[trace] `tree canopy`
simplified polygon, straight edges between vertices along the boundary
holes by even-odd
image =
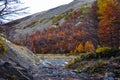
[[[101,44],[102,45],[104,46],[117,47],[119,46],[119,43],[120,39],[119,41],[120,23],[120,3],[118,1],[120,0],[98,0],[98,12],[100,21],[99,22],[98,31]]]

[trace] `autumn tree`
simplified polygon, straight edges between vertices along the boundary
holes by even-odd
[[[84,47],[81,43],[76,47],[75,52],[81,53],[84,52]]]
[[[93,42],[87,41],[86,40],[85,47],[84,45],[85,51],[86,53],[90,52],[94,52],[95,50],[95,48],[93,44],[91,43]]]
[[[85,15],[81,14],[81,10],[82,9],[78,9],[74,11],[64,23],[55,28],[49,28],[51,27],[44,29],[46,30],[34,32],[29,35],[31,36],[24,38],[22,41],[21,39],[21,43],[24,43],[25,45],[26,46],[35,53],[45,53],[43,54],[48,53],[69,53],[74,54],[75,51],[75,55],[77,53],[82,53],[84,50],[84,42],[89,39],[90,41],[94,42],[94,45],[96,45],[97,41],[96,35],[97,35],[95,31],[96,31],[96,25],[93,24],[96,23],[93,19],[94,19],[93,16],[95,16],[92,12],[96,12],[96,10],[95,5],[93,9],[91,12],[92,13],[85,14]],[[84,21],[80,22],[81,15],[83,20]],[[89,46],[90,48],[91,49],[87,51],[92,51],[90,50],[94,49]],[[29,26],[25,27],[27,26],[24,27],[26,28]],[[91,43],[90,45],[92,45]]]
[[[120,37],[119,39],[120,33],[120,2],[119,4],[118,0],[98,0],[98,8],[99,20],[100,20],[99,22],[98,31],[100,42],[101,45],[103,46],[118,47],[120,44]]]

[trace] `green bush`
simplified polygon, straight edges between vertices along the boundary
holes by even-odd
[[[89,59],[96,58],[94,59],[103,58],[109,58],[113,56],[113,57],[118,55],[118,53],[120,50],[116,48],[104,47],[99,47],[97,48],[95,53],[85,54],[81,55],[81,60]]]
[[[120,50],[116,48],[108,47],[98,47],[96,50],[96,57],[100,58],[105,57],[111,57],[116,55],[116,52],[117,54]]]
[[[96,53],[104,53],[111,50],[111,48],[109,47],[99,47],[96,49]]]
[[[78,70],[82,70],[83,67],[91,65],[89,66],[92,66],[92,68],[91,67],[90,72],[93,72],[97,69],[93,67],[100,67],[104,65],[104,61],[102,59],[106,58],[107,59],[111,58],[112,57],[119,56],[120,55],[119,52],[120,50],[116,48],[106,47],[101,47],[99,46],[96,50],[96,52],[95,53],[91,53],[87,54],[89,53],[83,54],[82,54],[76,58],[75,58],[73,62],[70,62],[67,66],[67,68],[72,68],[73,69],[77,68]],[[96,60],[94,64],[92,62],[92,65],[90,64],[86,64],[88,63],[83,64],[80,62],[83,62],[88,61],[94,59],[101,59],[96,62]]]

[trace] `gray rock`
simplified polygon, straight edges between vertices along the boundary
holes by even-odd
[[[104,76],[104,79],[102,80],[116,80],[114,79],[115,75],[115,74],[111,72],[106,72]]]
[[[6,45],[7,48],[6,53],[5,55],[0,56],[0,78],[12,80],[16,78],[20,79],[21,80],[33,80],[33,78],[31,72],[34,67],[38,65],[36,64],[40,61],[39,58],[38,58],[28,49],[24,47],[16,45],[12,43],[5,38],[0,36],[0,40],[2,40],[4,45]]]
[[[104,78],[103,80],[116,80],[112,77],[106,77],[108,78]]]
[[[7,48],[6,55],[2,56],[0,56],[0,59],[3,61],[8,62],[12,64],[16,63],[17,64],[27,69],[31,68],[35,66],[37,66],[37,64],[40,60],[40,59],[36,57],[38,56],[36,56],[31,52],[33,51],[31,51],[25,47],[16,45],[12,43],[3,37],[0,36],[0,39],[4,41],[3,42],[6,46]]]
[[[90,67],[86,67],[84,68],[79,72],[87,72],[89,68]]]
[[[3,63],[3,65],[0,65],[0,76],[3,78],[11,80],[16,79],[16,78],[22,80],[33,80],[32,74],[31,74],[27,71],[28,70],[24,68],[16,64],[17,65],[13,65],[7,62]],[[1,79],[0,78],[0,80],[1,80]]]
[[[85,80],[91,80],[91,77],[86,73],[81,73],[80,75],[79,73],[79,78]]]
[[[114,73],[110,72],[106,72],[104,77],[114,77],[116,75]]]

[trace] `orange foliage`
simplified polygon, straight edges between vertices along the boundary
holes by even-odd
[[[92,42],[88,41],[85,43],[85,51],[86,53],[90,52],[94,52],[95,50],[95,48]]]
[[[78,47],[77,51],[80,52],[82,51],[78,48],[80,48],[79,43],[83,44],[88,39],[92,41],[96,39],[96,34],[95,30],[96,26],[95,27],[94,22],[95,21],[91,22],[92,19],[87,19],[92,17],[90,16],[92,15],[88,15],[89,13],[83,16],[83,17],[85,21],[81,22],[79,22],[80,19],[79,18],[81,14],[81,10],[76,10],[62,25],[55,28],[50,28],[43,30],[45,31],[40,32],[40,31],[32,33],[30,36],[25,36],[27,37],[22,40],[21,39],[21,43],[22,43],[28,47],[30,49],[36,53],[71,53],[69,52],[73,53],[73,51],[74,51],[76,47]]]
[[[104,46],[117,47],[120,45],[120,37],[119,39],[120,33],[120,3],[118,2],[116,1],[118,0],[107,0],[107,3],[102,3],[107,5],[103,7],[105,8],[102,8],[102,5],[99,5],[99,11],[101,11],[101,16],[98,18],[100,18],[99,27],[98,31],[101,44],[102,45]]]
[[[83,53],[84,51],[84,47],[81,43],[76,47],[75,52],[79,53]]]

